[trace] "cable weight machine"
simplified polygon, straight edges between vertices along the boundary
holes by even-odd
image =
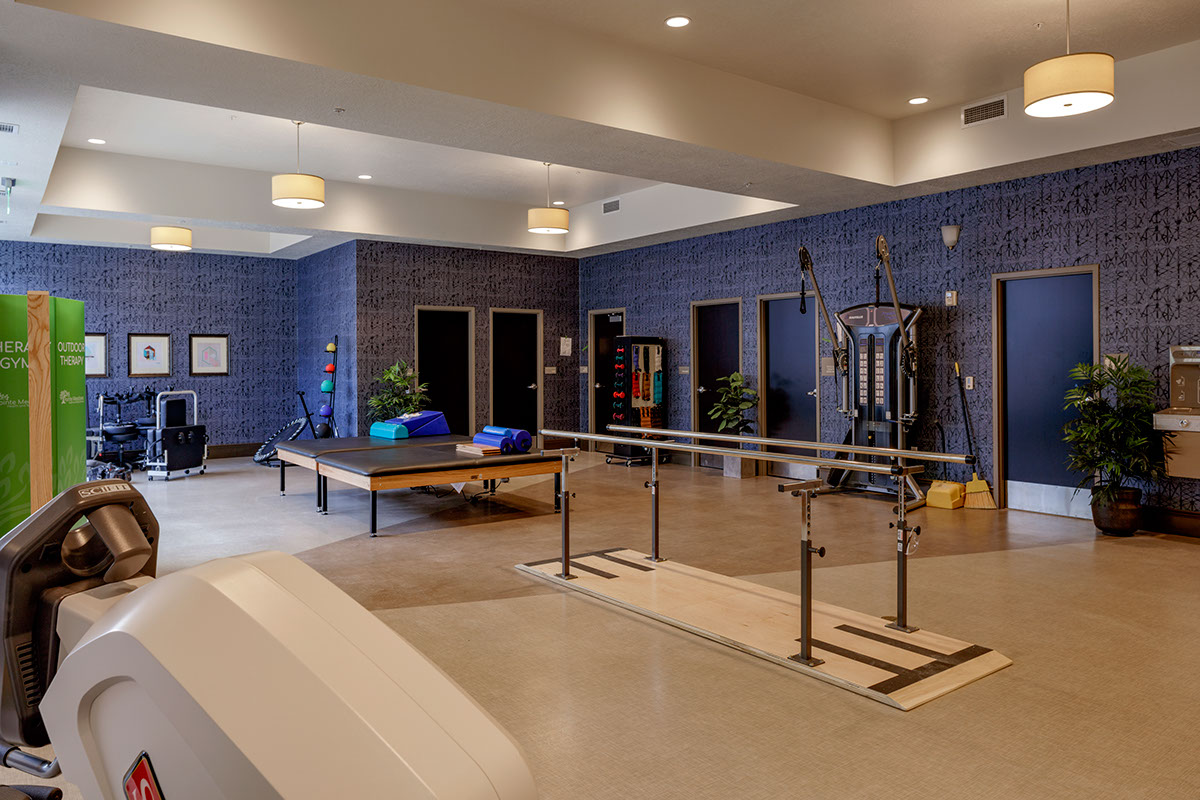
[[[875,302],[848,307],[831,318],[819,288],[811,257],[803,245],[798,252],[800,264],[812,286],[833,347],[835,376],[839,384],[839,410],[851,423],[842,444],[907,450],[906,437],[917,417],[916,324],[923,313],[921,308],[902,304],[898,301],[888,245],[884,236],[876,237]],[[855,489],[889,493],[896,492],[896,480],[904,481],[907,509],[919,508],[925,501],[924,493],[913,476],[883,476],[858,470],[830,468],[825,481],[835,490]],[[871,463],[892,464],[904,461],[891,456],[868,456]],[[891,302],[884,305],[881,295],[881,283],[886,276]]]

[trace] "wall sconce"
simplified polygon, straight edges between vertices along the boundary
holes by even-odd
[[[941,228],[942,241],[949,250],[953,250],[957,244],[959,240],[961,229],[961,225],[943,225]]]

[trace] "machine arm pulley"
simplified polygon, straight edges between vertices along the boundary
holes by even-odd
[[[878,235],[876,241],[876,253],[885,270],[893,307],[898,325],[903,355],[901,362],[906,373],[911,376],[915,374],[916,355],[915,346],[908,335],[899,302],[891,265],[889,248],[884,235]]]
[[[811,282],[817,299],[821,315],[827,328],[833,350],[835,365],[835,373],[840,372],[844,383],[848,379],[849,369],[849,354],[848,347],[844,344],[839,345],[839,340],[819,287],[811,257],[806,247],[802,245],[798,249],[798,256],[801,267]],[[846,409],[848,401],[848,387],[843,386],[841,404],[842,410]]]

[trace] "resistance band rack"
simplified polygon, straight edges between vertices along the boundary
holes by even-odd
[[[897,477],[897,520],[889,525],[897,533],[897,572],[896,619],[888,627],[909,634],[919,629],[909,625],[907,615],[907,558],[917,547],[920,527],[907,524],[906,478],[923,472],[924,466],[899,463],[900,458],[970,464],[974,459],[966,455],[904,451],[756,437],[742,437],[665,429],[651,429],[610,426],[612,431],[672,436],[680,438],[731,440],[749,443],[855,454],[864,450],[873,455],[886,455],[898,459],[894,464],[804,456],[758,450],[737,450],[693,444],[683,444],[675,440],[642,440],[641,445],[653,451],[651,479],[644,484],[651,492],[651,548],[647,561],[662,562],[659,537],[659,509],[658,450],[729,456],[760,461],[780,461],[822,467],[854,468],[867,473]],[[811,497],[819,493],[821,485],[818,480],[779,484],[779,489],[801,499],[801,624],[800,651],[790,659],[810,667],[822,663],[811,654],[811,620],[812,598],[811,561],[813,554],[823,558],[824,549],[812,546],[810,532]],[[561,489],[561,571],[554,576],[568,581],[576,577],[571,574],[569,494],[568,485],[569,463],[580,450],[576,447],[542,452],[562,456]],[[625,437],[544,429],[542,436],[605,443],[628,442]]]

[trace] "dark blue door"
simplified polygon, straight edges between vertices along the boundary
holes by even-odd
[[[811,300],[805,303],[805,313],[801,313],[800,298],[768,299],[761,305],[763,340],[760,344],[763,360],[765,381],[761,389],[766,406],[761,435],[773,438],[817,441],[817,419],[816,304]],[[799,455],[810,455],[809,451],[794,451]]]
[[[1002,423],[1006,480],[1058,486],[1077,486],[1080,477],[1066,468],[1068,449],[1061,430],[1071,416],[1064,409],[1064,395],[1074,383],[1067,375],[1077,363],[1094,361],[1093,275],[1087,273],[1006,280],[1001,283],[1003,317],[1003,366],[1005,414]]]

